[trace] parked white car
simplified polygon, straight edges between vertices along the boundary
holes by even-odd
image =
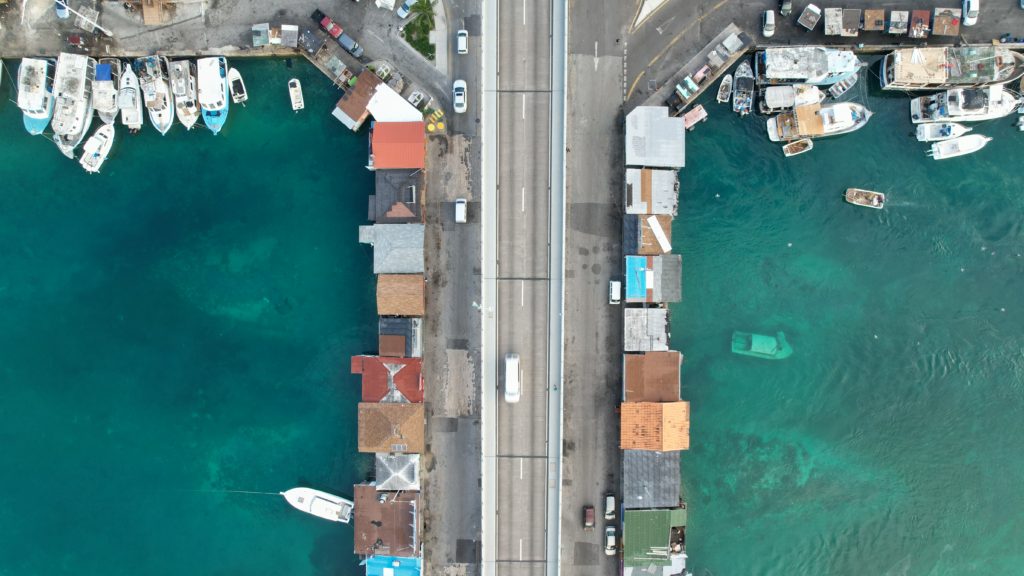
[[[767,10],[763,13],[762,22],[762,33],[764,37],[769,38],[773,36],[776,28],[775,19],[775,14],[773,10]]]
[[[461,55],[468,54],[469,50],[468,43],[469,38],[469,34],[467,30],[462,29],[457,31],[456,36],[456,41],[457,53]]]
[[[963,0],[962,17],[962,24],[965,26],[972,26],[977,23],[980,11],[980,0]]]
[[[406,0],[400,7],[397,12],[397,16],[401,19],[404,19],[409,16],[412,8],[417,2],[417,0]]]
[[[465,113],[467,109],[467,85],[465,81],[460,79],[455,81],[453,85],[453,105],[455,113]]]

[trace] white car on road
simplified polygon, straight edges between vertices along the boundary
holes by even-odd
[[[962,23],[965,26],[972,26],[976,24],[978,20],[980,9],[980,0],[964,0],[963,4],[962,13],[963,18]]]
[[[453,85],[453,105],[455,113],[464,113],[467,109],[467,85],[465,81],[460,79],[455,81]]]

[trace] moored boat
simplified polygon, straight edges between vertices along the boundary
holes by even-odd
[[[167,58],[155,55],[135,59],[135,71],[138,76],[145,106],[147,109],[149,118],[154,127],[163,135],[167,133],[173,124],[175,109],[173,96],[168,81],[168,73]]]
[[[973,153],[982,149],[993,138],[978,134],[970,134],[956,138],[933,143],[927,154],[937,160],[942,159],[946,159]]]
[[[54,134],[53,139],[62,153],[69,158],[74,158],[74,149],[81,143],[92,122],[93,115],[92,92],[92,83],[94,79],[96,62],[93,58],[84,55],[69,53],[61,53],[58,58],[54,82],[55,105],[51,124]]]
[[[792,348],[786,340],[784,333],[780,331],[774,337],[764,335],[735,331],[732,336],[731,349],[733,353],[765,359],[777,360],[789,357],[793,352]]]
[[[1003,46],[974,45],[974,46],[921,47],[898,49],[884,56],[881,62],[880,85],[885,90],[930,90],[955,87],[972,87],[1011,82],[1024,76],[1024,55]]]
[[[119,82],[118,101],[118,106],[120,110],[122,123],[132,132],[136,132],[141,129],[143,122],[143,108],[141,91],[138,79],[131,66],[125,66]]]
[[[718,103],[728,103],[732,96],[733,82],[733,76],[730,74],[726,74],[721,81],[717,94],[716,99]]]
[[[222,57],[210,57],[197,60],[197,81],[198,97],[204,123],[215,135],[224,127],[229,111],[229,96],[227,78],[228,71],[226,58]]]
[[[885,201],[885,196],[883,193],[855,188],[848,188],[845,193],[845,200],[850,203],[860,206],[877,209],[883,209]]]
[[[196,77],[195,64],[188,60],[180,60],[169,63],[169,71],[171,82],[171,91],[174,97],[176,115],[180,123],[189,131],[199,119],[200,113],[196,98]]]
[[[754,54],[754,67],[758,85],[803,83],[817,85],[830,85],[857,74],[862,64],[853,51],[817,46],[796,46],[790,47],[767,48]]]
[[[960,124],[952,122],[936,122],[932,123],[918,124],[916,131],[916,137],[918,141],[925,142],[932,142],[946,140],[958,137],[970,131],[970,128]]]
[[[288,83],[289,95],[293,111],[298,111],[304,109],[304,100],[301,83],[297,78],[291,78]]]
[[[114,126],[111,124],[103,123],[83,145],[83,152],[79,161],[81,166],[89,173],[98,173],[102,165],[106,159],[113,143],[115,132]]]
[[[54,110],[53,80],[51,76],[54,66],[53,59],[33,58],[23,58],[18,70],[18,107],[23,111],[23,121],[26,131],[30,134],[35,135],[42,134],[50,122]]]
[[[854,74],[834,84],[828,89],[828,93],[834,98],[838,99],[855,85],[860,75]]]
[[[1021,103],[1020,99],[1001,85],[993,85],[977,88],[955,88],[936,94],[912,99],[910,105],[911,119],[914,124],[944,121],[967,122],[990,120],[1003,117],[1013,113]]]
[[[788,143],[782,147],[785,156],[789,157],[801,154],[809,151],[813,149],[813,142],[811,139],[805,138]]]
[[[761,114],[774,114],[800,106],[822,102],[826,95],[817,86],[806,84],[789,85],[769,86],[760,90],[758,101],[758,109]]]
[[[804,138],[816,138],[843,134],[855,131],[866,125],[872,115],[871,111],[861,104],[852,102],[841,102],[824,105],[816,104],[800,106],[793,110],[768,119],[767,128],[769,139],[774,142],[796,140]]]
[[[107,124],[111,124],[116,120],[119,110],[117,99],[119,87],[119,81],[122,69],[122,61],[116,58],[100,58],[96,67],[96,77],[93,87],[93,95],[94,107],[101,121]]]
[[[745,58],[739,65],[735,73],[732,105],[733,111],[742,116],[749,114],[752,108],[753,93],[755,86],[754,76],[750,65]]]
[[[303,487],[297,487],[281,493],[290,504],[297,509],[320,518],[337,522],[348,523],[351,519],[354,503],[349,500],[321,491]]]
[[[232,101],[234,103],[244,105],[248,98],[245,85],[241,75],[235,68],[231,68],[228,73],[228,79]]]

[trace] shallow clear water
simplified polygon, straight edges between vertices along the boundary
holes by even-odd
[[[142,134],[130,137],[120,126],[113,151],[101,175],[88,175],[43,138],[25,134],[9,78],[5,78],[0,114],[0,354],[0,439],[5,469],[0,478],[0,575],[340,574],[353,571],[352,529],[296,512],[280,496],[222,492],[228,490],[276,492],[303,484],[350,496],[352,483],[365,479],[373,461],[356,450],[357,379],[348,374],[348,356],[377,347],[370,249],[357,243],[357,226],[364,222],[373,175],[365,169],[366,133],[353,135],[328,115],[339,93],[314,69],[299,58],[289,70],[283,60],[233,61],[245,77],[251,97],[247,108],[232,107],[226,128],[216,138],[201,128],[187,134],[179,124],[164,138],[147,125]],[[286,81],[295,75],[303,81],[307,109],[297,115],[290,110]]]
[[[694,574],[872,574],[891,575],[1020,574],[1023,563],[1024,495],[1019,487],[1024,473],[1024,299],[1024,199],[1018,157],[1024,137],[1013,125],[1016,116],[975,126],[975,131],[995,138],[981,153],[940,162],[925,157],[926,146],[913,138],[906,95],[880,95],[874,75],[853,89],[875,114],[867,126],[854,134],[816,141],[812,152],[788,159],[765,136],[763,116],[741,119],[713,101],[704,103],[712,117],[687,136],[687,166],[681,173],[681,205],[672,242],[684,260],[684,302],[673,307],[673,345],[684,352],[682,396],[692,402],[692,449],[683,456],[684,487],[689,506],[688,549]],[[770,362],[729,353],[732,330],[786,334],[796,352],[789,359]],[[847,186],[883,191],[889,196],[883,212],[848,205],[841,198]]]

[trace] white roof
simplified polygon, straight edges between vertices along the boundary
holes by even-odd
[[[626,214],[653,214],[676,215],[678,203],[678,173],[674,170],[666,170],[631,168],[626,168]],[[645,176],[649,176],[649,186],[645,188]]]
[[[771,86],[766,89],[764,97],[766,105],[771,109],[786,108],[791,108],[797,106],[821,102],[821,92],[816,86],[801,84],[795,85]]]
[[[45,102],[48,64],[47,60],[31,58],[24,58],[19,68],[18,106],[23,109],[35,110],[41,108]]]
[[[375,120],[379,122],[411,122],[423,120],[423,114],[393,89],[385,84],[380,84],[376,88],[366,107]]]
[[[631,111],[626,117],[626,166],[636,166],[670,168],[680,168],[685,166],[685,121],[680,117],[670,117],[666,106],[640,106]]]
[[[764,76],[769,79],[805,79],[812,80],[822,78],[831,73],[836,74],[856,70],[859,66],[859,61],[854,53],[849,50],[841,50],[817,46],[802,46],[798,47],[770,48],[765,50],[765,63]]]

